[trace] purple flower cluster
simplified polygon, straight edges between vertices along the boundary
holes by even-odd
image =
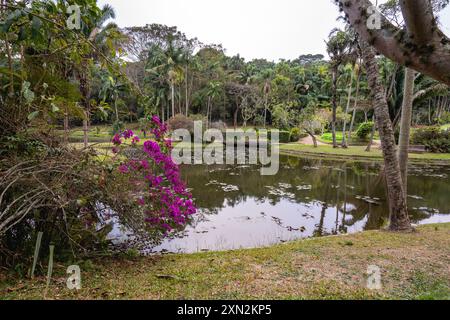
[[[167,133],[168,129],[167,125],[161,122],[160,118],[157,116],[153,116],[151,120],[152,126],[152,127],[150,130],[151,133],[154,134],[156,139],[159,140]]]
[[[178,165],[174,163],[170,155],[172,147],[172,142],[163,138],[167,131],[167,127],[163,124],[157,116],[153,116],[151,123],[151,127],[150,131],[155,135],[156,141],[149,140],[145,142],[142,149],[146,155],[146,159],[142,160],[130,160],[120,165],[118,169],[121,174],[129,176],[131,184],[137,188],[136,193],[137,204],[145,209],[146,221],[151,227],[155,227],[165,234],[171,231],[178,229],[187,223],[190,216],[196,213],[196,208],[192,200],[192,196],[186,189],[186,187],[181,178]],[[141,140],[130,129],[115,136],[112,141],[118,154],[118,147],[127,140],[132,139],[131,143],[134,147]]]

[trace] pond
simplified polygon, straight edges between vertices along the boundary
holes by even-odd
[[[301,238],[332,235],[378,229],[388,223],[388,211],[384,181],[381,171],[381,164],[377,162],[343,162],[281,156],[279,173],[274,176],[260,176],[259,166],[213,166],[195,165],[182,167],[182,174],[193,194],[199,211],[191,225],[182,233],[175,238],[166,240],[159,246],[151,250],[154,252],[181,252],[186,253],[260,247],[281,243]],[[410,166],[408,198],[412,223],[419,224],[450,222],[449,178],[450,166],[414,164]]]

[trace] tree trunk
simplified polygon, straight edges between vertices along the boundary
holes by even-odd
[[[206,116],[206,128],[209,129],[209,123],[210,111],[211,97],[208,97],[207,105]]]
[[[264,114],[264,128],[266,128],[267,118],[268,101],[268,94],[265,94],[265,99]]]
[[[400,64],[406,66],[446,84],[450,86],[450,39],[440,30],[433,13],[432,2],[428,0],[417,0],[399,1],[406,27],[406,30],[398,28],[388,21],[385,17],[381,15],[381,28],[370,28],[368,21],[371,18],[368,13],[368,8],[373,6],[373,1],[367,0],[338,0],[340,7],[345,13],[352,26],[358,33],[360,38],[374,46],[379,52],[391,60]]]
[[[171,91],[172,113],[172,117],[176,116],[175,115],[175,93],[174,84],[172,80],[171,85]],[[170,119],[170,116],[167,118]]]
[[[185,103],[185,107],[186,117],[188,117],[189,108],[189,104],[188,83],[188,67],[186,64],[185,71],[185,99],[186,99]]]
[[[332,132],[333,148],[338,148],[336,136],[337,108],[337,78],[338,68],[337,66],[333,66],[332,75]]]
[[[363,54],[370,88],[373,96],[373,104],[381,140],[384,159],[384,168],[387,187],[389,210],[390,208],[390,222],[389,229],[393,231],[407,230],[411,230],[411,224],[408,214],[406,198],[404,194],[403,186],[399,162],[397,156],[394,133],[389,116],[389,112],[384,89],[380,80],[378,66],[374,50],[365,43],[362,43]]]
[[[408,164],[408,156],[410,141],[410,135],[412,116],[414,89],[415,71],[406,67],[405,72],[404,89],[401,120],[400,133],[398,153],[399,157],[399,161],[403,184],[404,189],[405,197],[407,197],[407,186]]]
[[[64,143],[67,144],[69,143],[69,115],[67,106],[65,107],[64,118]]]
[[[361,68],[360,65],[358,69],[357,82],[356,90],[355,99],[353,111],[352,118],[349,130],[348,139],[350,141],[351,141],[354,124],[356,116],[356,113],[359,96],[360,88],[361,70]]]
[[[376,118],[374,114],[373,118],[372,123],[373,121],[373,125],[370,138],[369,141],[369,143],[365,151],[367,152],[371,152],[371,147],[372,147],[375,134],[376,130]]]
[[[88,72],[89,72],[88,67],[86,64],[86,61],[82,61],[82,64],[80,68],[79,75],[79,85],[81,96],[81,103],[83,107],[84,111],[83,128],[83,133],[84,147],[87,148],[88,146],[88,138],[89,126],[88,122],[90,109],[90,104],[89,99],[90,93],[89,93]]]
[[[238,124],[238,116],[240,108],[238,99],[236,99],[236,109],[234,113],[234,128],[236,131]]]
[[[429,100],[428,111],[428,120],[430,127],[432,123],[432,119],[431,106],[431,100]]]
[[[119,121],[119,115],[117,103],[117,96],[115,99],[114,105],[115,109],[116,122],[118,125]]]
[[[317,140],[313,132],[307,129],[304,130],[311,136],[311,137],[313,141],[314,147],[315,148],[317,148],[318,147]]]
[[[351,75],[350,83],[349,86],[347,103],[346,107],[345,116],[346,117],[349,111],[350,107],[351,99],[352,95],[352,91],[353,87],[352,88],[353,82],[354,68],[352,68]],[[346,128],[347,122],[345,118],[344,120],[343,130],[342,147],[344,148],[348,148],[348,145],[346,139]]]

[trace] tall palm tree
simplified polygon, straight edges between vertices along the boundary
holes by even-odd
[[[412,113],[414,97],[414,84],[416,72],[409,68],[405,68],[404,91],[403,96],[402,111],[398,152],[400,167],[404,189],[405,197],[407,197],[407,184],[408,162],[408,158],[410,139],[411,124],[412,118]]]
[[[269,97],[272,90],[272,81],[274,77],[274,73],[275,74],[273,69],[265,69],[261,74],[260,72],[259,78],[264,81],[263,91],[264,99],[264,128],[266,128],[267,120],[267,114],[269,102]]]
[[[147,61],[147,67],[146,71],[153,75],[153,80],[161,83],[161,79],[164,79],[170,88],[171,111],[171,115],[175,116],[175,87],[182,79],[184,75],[184,68],[185,62],[184,60],[186,56],[183,49],[175,43],[175,39],[171,36],[168,40],[167,48],[163,48],[156,44],[151,47],[149,51],[149,55]]]
[[[212,121],[212,116],[213,104],[215,99],[221,96],[222,92],[222,86],[220,82],[216,81],[212,81],[208,84],[207,97],[208,95],[207,116],[207,127],[208,129]]]
[[[347,62],[352,52],[352,44],[354,40],[351,37],[349,33],[338,29],[335,29],[330,33],[328,42],[326,42],[328,55],[330,56],[331,60],[332,86],[332,107],[333,111],[332,118],[332,127],[333,147],[336,148],[338,147],[336,137],[337,111],[337,99],[338,89],[337,87],[339,74],[339,70],[340,66]]]
[[[384,86],[382,84],[379,73],[379,67],[375,55],[375,51],[366,43],[362,42],[361,45],[370,88],[373,96],[373,104],[382,143],[382,148],[384,159],[386,184],[387,186],[388,202],[390,211],[390,224],[389,228],[394,231],[407,230],[411,230],[411,223],[408,215],[407,200],[405,196],[397,153],[393,128],[389,115],[388,105],[386,99]]]
[[[105,5],[101,10],[95,5],[87,5],[82,8],[83,19],[81,31],[86,38],[94,45],[98,48],[102,48],[104,49],[108,40],[108,35],[112,29],[118,29],[116,25],[112,23],[103,28],[105,22],[115,18],[115,10],[109,5]],[[81,103],[85,113],[85,116],[83,120],[84,146],[87,147],[88,143],[89,119],[90,115],[90,90],[89,67],[89,61],[94,58],[95,58],[96,54],[92,50],[82,55],[81,63],[78,72],[79,87],[81,95]]]

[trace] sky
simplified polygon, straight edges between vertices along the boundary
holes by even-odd
[[[99,5],[110,4],[116,9],[116,22],[120,27],[139,26],[154,23],[176,26],[189,37],[196,37],[204,43],[222,44],[228,55],[239,54],[249,60],[256,58],[263,58],[276,61],[281,58],[286,59],[294,59],[303,54],[322,54],[326,57],[326,50],[325,41],[333,28],[343,25],[335,19],[339,16],[337,8],[331,0],[98,0]],[[443,25],[443,31],[450,36],[450,8],[446,8],[441,14],[440,20]]]

